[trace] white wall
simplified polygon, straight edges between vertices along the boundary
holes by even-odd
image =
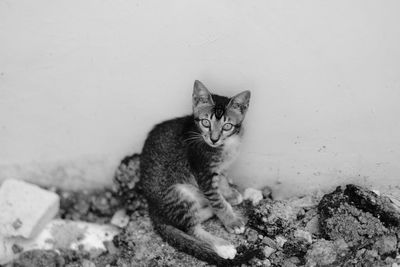
[[[2,0],[0,7],[0,179],[15,177],[47,183],[50,178],[55,183],[74,188],[108,184],[120,157],[140,150],[146,134],[154,123],[190,112],[192,83],[198,78],[217,93],[231,95],[245,89],[252,90],[252,98],[247,120],[247,132],[242,155],[233,174],[239,183],[252,186],[271,185],[282,193],[291,194],[352,181],[377,187],[400,186],[400,125],[398,117],[400,113],[400,1],[379,1],[205,1],[73,0],[63,1],[41,0]]]

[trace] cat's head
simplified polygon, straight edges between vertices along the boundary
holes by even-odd
[[[244,118],[249,105],[250,95],[250,91],[244,91],[230,98],[213,94],[199,81],[195,80],[192,99],[193,103],[193,111],[195,122],[199,130],[202,137],[207,144],[212,147],[220,147],[231,138],[239,134],[242,124]]]

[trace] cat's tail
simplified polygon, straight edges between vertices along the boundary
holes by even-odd
[[[241,253],[241,255],[236,255],[234,259],[225,259],[220,256],[215,250],[210,242],[206,242],[188,234],[173,226],[165,223],[161,220],[157,214],[150,212],[150,216],[153,222],[153,225],[155,229],[167,243],[179,250],[195,257],[203,261],[220,266],[237,266],[247,262],[258,254],[259,254],[259,250],[248,251],[245,253]]]

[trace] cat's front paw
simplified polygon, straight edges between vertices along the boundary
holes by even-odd
[[[244,233],[245,229],[245,220],[240,216],[235,214],[230,216],[226,216],[222,219],[221,217],[222,222],[224,225],[227,231],[231,233],[240,234]]]

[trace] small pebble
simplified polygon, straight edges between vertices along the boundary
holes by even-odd
[[[277,249],[277,245],[275,241],[268,237],[264,237],[262,241],[262,243],[273,248]]]
[[[319,215],[316,215],[308,221],[305,227],[306,230],[312,234],[320,234],[319,219]]]
[[[22,246],[21,248],[21,246],[17,244],[13,244],[12,246],[12,250],[14,254],[16,254],[20,253],[24,250]]]
[[[82,261],[82,267],[96,267],[96,266],[93,262],[86,259],[85,259],[83,260]]]
[[[15,230],[19,229],[22,225],[22,221],[18,218],[12,223],[12,226]]]
[[[294,232],[294,236],[298,238],[303,239],[309,243],[311,244],[312,242],[312,237],[310,233],[306,231],[298,229]]]
[[[243,193],[243,199],[245,200],[249,200],[251,201],[253,206],[256,206],[263,198],[263,196],[262,191],[258,190],[259,189],[250,188],[246,188]]]
[[[269,259],[265,259],[263,262],[263,266],[269,267],[270,265],[271,267],[271,263]]]
[[[267,186],[262,189],[262,194],[264,198],[268,198],[272,199],[272,189],[269,187]]]
[[[266,246],[265,248],[264,246],[263,253],[266,258],[269,258],[271,254],[275,252],[276,251],[275,249],[268,246]]]
[[[253,243],[257,241],[258,237],[258,235],[257,231],[253,230],[254,229],[249,229],[246,235],[247,237],[247,239],[248,241]]]
[[[276,236],[275,238],[276,242],[279,247],[283,247],[283,246],[287,241],[287,239],[281,236]]]
[[[111,224],[112,224],[121,228],[123,228],[128,225],[129,221],[129,217],[124,209],[123,209],[116,211],[111,220]]]

